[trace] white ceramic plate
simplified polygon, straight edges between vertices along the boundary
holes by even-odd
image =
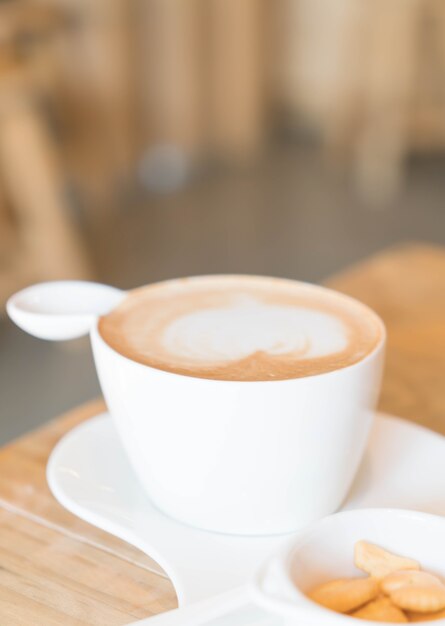
[[[247,582],[265,559],[292,539],[293,535],[269,537],[243,537],[223,535],[202,531],[177,523],[154,508],[138,483],[127,460],[109,415],[104,413],[79,426],[65,436],[56,446],[49,460],[47,474],[50,487],[57,500],[75,515],[139,548],[153,559],[153,570],[160,572],[158,563],[171,579],[177,592],[179,603],[183,605],[232,589]],[[348,498],[343,508],[397,507],[445,515],[445,438],[430,431],[397,418],[377,415],[364,461]]]

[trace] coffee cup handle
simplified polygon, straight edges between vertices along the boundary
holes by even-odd
[[[81,281],[53,281],[33,285],[18,292],[9,298],[6,306],[8,315],[16,325],[28,333],[38,338],[55,341],[74,339],[87,334],[99,316],[108,313],[124,299],[126,292],[111,286],[93,282]]]

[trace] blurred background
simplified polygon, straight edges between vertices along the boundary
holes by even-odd
[[[4,316],[4,303],[11,293],[33,282],[63,278],[87,278],[129,288],[157,280],[187,275],[224,272],[256,273],[317,281],[380,249],[405,240],[423,240],[445,244],[445,158],[445,2],[439,0],[111,0],[0,0],[0,295],[3,311],[0,320],[0,443],[99,393],[87,340],[61,345],[41,342],[22,333]]]

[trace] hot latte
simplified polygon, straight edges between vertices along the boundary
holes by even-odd
[[[287,280],[249,276],[211,276],[176,280],[152,285],[132,291],[118,307],[99,320],[99,334],[111,348],[130,359],[155,368],[178,374],[210,379],[250,381],[283,380],[319,374],[349,366],[361,360],[377,346],[383,333],[381,322],[368,308],[353,300],[322,288]]]

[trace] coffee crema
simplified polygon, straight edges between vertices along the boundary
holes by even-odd
[[[131,291],[121,304],[99,320],[99,334],[108,345],[123,356],[148,366],[173,373],[201,378],[238,381],[284,380],[320,374],[343,368],[360,361],[376,347],[384,332],[380,321],[368,308],[358,302],[326,289],[290,280],[251,276],[216,276],[188,278],[158,283]]]

